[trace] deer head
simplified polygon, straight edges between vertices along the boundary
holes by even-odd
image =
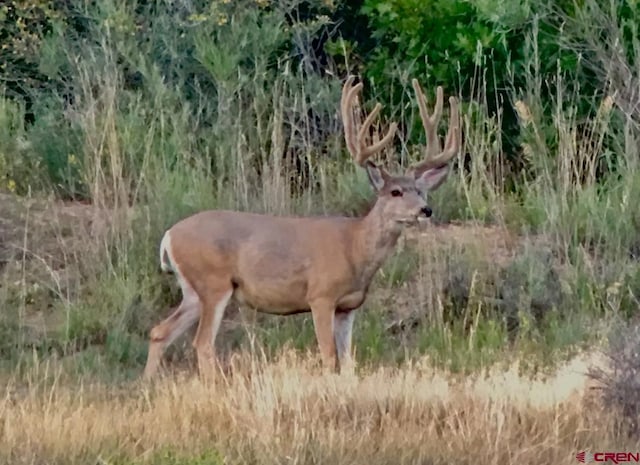
[[[415,224],[421,218],[430,217],[432,213],[427,201],[427,194],[435,190],[446,180],[449,170],[449,163],[459,150],[459,128],[457,100],[450,96],[450,123],[443,151],[437,135],[438,124],[442,114],[443,102],[443,89],[438,87],[434,113],[430,116],[427,109],[426,99],[417,81],[412,81],[418,102],[421,117],[427,138],[427,145],[424,150],[422,160],[410,166],[404,175],[391,175],[381,166],[369,159],[391,142],[398,127],[392,122],[387,132],[379,141],[368,144],[370,126],[381,109],[381,103],[377,104],[361,125],[357,124],[360,118],[356,103],[357,97],[362,88],[362,83],[353,86],[354,76],[350,76],[343,87],[341,102],[341,110],[347,147],[355,162],[366,169],[370,182],[377,194],[376,203],[372,211],[377,211],[386,222],[396,225],[401,224]]]

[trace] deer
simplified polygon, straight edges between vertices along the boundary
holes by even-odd
[[[433,212],[427,201],[427,194],[436,190],[447,178],[449,163],[460,150],[457,100],[450,96],[450,122],[443,150],[437,132],[443,108],[443,88],[438,86],[433,114],[429,114],[425,97],[417,80],[412,80],[427,143],[420,161],[410,165],[403,175],[394,175],[370,159],[389,145],[396,134],[397,124],[392,122],[383,137],[373,140],[371,125],[383,106],[378,102],[361,124],[360,108],[356,103],[363,84],[353,85],[355,77],[351,74],[343,85],[340,106],[346,148],[357,165],[364,168],[377,198],[367,214],[359,217],[324,216],[288,216],[228,210],[205,210],[180,220],[165,232],[160,243],[160,267],[163,272],[174,274],[182,292],[182,300],[175,311],[151,329],[148,355],[143,377],[151,378],[157,373],[165,349],[179,336],[198,322],[192,345],[196,351],[198,372],[211,377],[217,362],[214,344],[225,310],[232,299],[238,304],[248,306],[261,313],[283,316],[310,312],[324,372],[353,373],[352,334],[355,312],[365,301],[375,274],[392,253],[404,229],[428,220]]]

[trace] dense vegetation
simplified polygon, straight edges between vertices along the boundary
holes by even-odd
[[[437,85],[461,100],[463,147],[449,181],[433,196],[434,226],[461,223],[416,242],[408,241],[376,277],[375,291],[355,323],[356,358],[362,367],[401,363],[428,354],[434,364],[457,373],[523,357],[529,368],[547,367],[568,354],[603,341],[613,328],[627,327],[637,311],[640,291],[640,156],[639,4],[631,0],[362,0],[70,1],[13,0],[0,4],[0,331],[0,373],[24,382],[44,362],[57,364],[70,379],[137,378],[146,357],[148,331],[180,298],[174,282],[158,273],[157,248],[163,230],[181,217],[201,209],[219,207],[278,213],[357,215],[365,211],[373,195],[362,170],[354,166],[344,146],[338,108],[341,85],[349,73],[364,81],[365,107],[383,102],[382,121],[399,123],[395,146],[381,157],[391,170],[417,159],[424,137],[410,80],[417,77],[432,103]],[[299,350],[316,350],[311,320],[306,315],[284,319],[259,316],[257,325],[251,312],[230,313],[218,344],[237,353],[263,353],[271,361],[286,346]],[[189,338],[172,348],[178,362],[191,357]],[[608,397],[614,407],[623,394]]]

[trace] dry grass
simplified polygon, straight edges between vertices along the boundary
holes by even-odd
[[[285,352],[276,362],[266,365],[244,353],[233,360],[226,375],[221,375],[216,383],[207,386],[194,377],[170,377],[154,385],[130,384],[125,386],[89,385],[68,385],[59,378],[46,387],[38,381],[20,395],[9,387],[0,406],[0,456],[5,463],[97,463],[128,463],[135,462],[162,463],[157,452],[170,449],[189,458],[213,448],[230,463],[443,463],[506,464],[575,463],[575,451],[590,447],[601,448],[615,444],[608,432],[607,422],[595,408],[585,409],[586,372],[594,357],[575,358],[546,380],[520,377],[517,365],[506,371],[488,369],[484,374],[461,378],[433,370],[426,360],[400,369],[378,368],[353,378],[334,376],[323,377],[315,372],[314,361]]]

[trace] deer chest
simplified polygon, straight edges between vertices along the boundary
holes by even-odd
[[[366,290],[356,290],[358,291],[353,291],[343,296],[338,302],[337,309],[342,311],[351,310],[355,309],[359,307],[363,304],[367,294]]]

